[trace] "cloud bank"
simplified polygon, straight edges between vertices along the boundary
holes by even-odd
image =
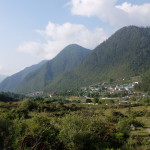
[[[44,30],[39,30],[35,31],[37,32],[46,39],[45,43],[41,43],[33,41],[25,42],[21,43],[18,48],[19,51],[21,51],[34,55],[36,55],[42,58],[49,59],[53,58],[55,56],[67,45],[75,43],[87,48],[93,49],[94,48],[108,37],[108,34],[101,28],[95,28],[94,30],[90,30],[85,27],[84,25],[80,24],[70,24],[72,23],[57,24],[50,22],[47,25]]]
[[[117,2],[120,0],[71,0],[71,2],[70,4],[72,8],[71,7],[71,12],[75,15],[80,15],[90,17],[94,16],[98,17],[101,21],[109,23],[111,25],[121,27],[121,26],[132,25],[137,25],[146,26],[150,24],[150,3],[146,3],[141,5],[134,5],[130,3],[126,2],[122,3],[121,5],[117,5]]]
[[[50,59],[57,55],[64,47],[70,44],[76,43],[87,48],[93,49],[95,47],[107,38],[108,36],[107,32],[105,32],[103,28],[95,28],[94,30],[90,30],[83,25],[81,24],[73,24],[68,22],[63,24],[56,24],[52,22],[49,22],[43,30],[37,30],[36,32],[40,34],[43,39],[45,39],[45,42],[27,41],[24,42],[19,45],[18,50],[24,52],[28,53],[32,55],[40,57],[42,59]],[[150,3],[146,3],[141,5],[135,5],[128,2],[125,2],[121,4],[117,4],[118,0],[70,0],[69,7],[71,7],[71,11],[73,15],[78,15],[88,17],[98,17],[100,21],[106,23],[113,28],[116,29],[123,26],[132,25],[145,26],[149,26],[150,22]]]

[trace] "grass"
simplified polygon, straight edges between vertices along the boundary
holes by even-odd
[[[113,119],[113,113],[111,112],[119,112],[123,114],[124,116],[133,117],[140,122],[141,122],[145,125],[142,127],[136,127],[136,129],[130,133],[130,138],[128,142],[129,142],[135,149],[134,145],[139,146],[135,148],[137,149],[142,150],[146,150],[150,149],[150,105],[146,104],[147,105],[143,104],[142,106],[132,106],[132,107],[124,105],[126,107],[120,106],[116,100],[114,104],[108,104],[107,106],[104,102],[104,104],[93,105],[83,104],[82,101],[86,101],[83,98],[81,102],[82,103],[76,103],[74,102],[65,104],[63,105],[67,108],[72,107],[82,108],[83,109],[78,109],[75,111],[70,110],[66,109],[61,109],[64,107],[61,107],[59,103],[45,103],[44,105],[50,106],[54,105],[59,108],[54,111],[46,111],[38,112],[38,110],[29,111],[29,117],[23,121],[27,121],[28,123],[32,122],[32,120],[35,116],[39,116],[48,118],[58,126],[61,125],[57,122],[62,119],[65,115],[70,113],[75,114],[73,113],[78,114],[82,113],[87,117],[92,117],[97,116],[101,119]],[[7,112],[12,109],[17,109],[18,106],[19,108],[19,103],[10,103],[0,103],[0,111],[2,110]],[[81,100],[79,97],[70,97],[70,101],[75,100]],[[140,116],[134,116],[135,113],[136,115],[136,112],[143,112],[145,113]],[[0,116],[4,114],[6,113],[1,111]],[[7,106],[12,106],[10,107],[5,107]]]

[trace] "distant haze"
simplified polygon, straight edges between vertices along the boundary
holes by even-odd
[[[4,75],[0,75],[0,83],[7,77]]]

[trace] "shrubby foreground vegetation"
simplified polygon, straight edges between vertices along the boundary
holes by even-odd
[[[149,126],[150,128],[150,122],[147,120],[150,116],[150,107],[149,102],[144,99],[137,101],[133,98],[136,103],[132,104],[123,104],[119,105],[115,99],[113,104],[106,105],[106,103],[100,103],[96,105],[96,102],[99,102],[99,99],[93,99],[93,105],[84,104],[74,100],[74,104],[72,101],[62,99],[58,97],[54,99],[50,98],[48,99],[36,98],[36,100],[27,99],[17,102],[0,102],[0,149],[21,150],[88,150],[121,150],[148,149],[150,145],[149,137],[150,135]]]

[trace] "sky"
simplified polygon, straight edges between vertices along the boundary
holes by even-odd
[[[38,63],[43,60],[47,59],[49,60],[53,58],[66,46],[70,44],[78,44],[86,48],[93,49],[109,37],[116,31],[120,28],[126,26],[130,25],[143,26],[150,26],[150,0],[0,0],[0,74],[7,75],[11,75],[27,67]]]

